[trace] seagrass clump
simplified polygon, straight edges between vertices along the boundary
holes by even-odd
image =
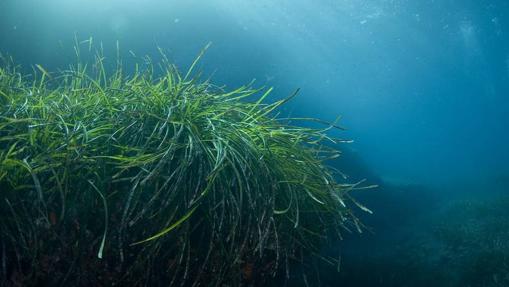
[[[250,85],[227,91],[201,79],[193,70],[199,57],[186,73],[181,73],[165,59],[158,65],[137,63],[128,75],[119,60],[112,71],[106,72],[105,57],[98,55],[90,64],[78,63],[58,72],[50,73],[37,64],[28,76],[9,61],[4,60],[0,70],[0,231],[2,263],[1,276],[4,284],[81,286],[112,285],[133,286],[206,285],[240,285],[247,282],[261,282],[274,275],[287,272],[291,263],[305,254],[318,254],[321,241],[333,230],[362,228],[348,206],[356,203],[348,194],[350,187],[339,183],[325,161],[338,155],[337,151],[325,146],[338,142],[325,134],[334,124],[321,129],[300,127],[292,124],[296,119],[277,119],[275,111],[289,99],[266,104],[265,99],[271,90],[252,89]]]

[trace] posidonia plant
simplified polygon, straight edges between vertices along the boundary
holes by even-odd
[[[305,254],[318,254],[321,243],[331,231],[361,230],[361,225],[350,209],[353,204],[367,211],[347,194],[354,186],[338,183],[333,171],[324,162],[340,154],[330,146],[341,141],[328,136],[327,131],[338,126],[331,124],[320,130],[292,125],[297,119],[277,119],[275,111],[290,98],[267,104],[265,100],[271,91],[244,86],[228,91],[201,80],[194,69],[202,53],[185,73],[181,73],[164,57],[159,65],[136,64],[134,73],[126,74],[119,59],[113,72],[107,73],[104,58],[100,52],[91,63],[79,62],[62,71],[50,73],[37,64],[32,74],[25,77],[11,61],[5,61],[0,69],[0,225],[3,279],[5,284],[90,286],[116,284],[137,286],[202,285],[240,285],[247,282],[262,282],[266,276],[288,272],[289,262]]]

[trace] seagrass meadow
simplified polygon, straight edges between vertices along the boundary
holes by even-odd
[[[279,117],[278,111],[292,96],[269,103],[266,99],[272,89],[256,89],[251,84],[229,90],[202,79],[196,65],[203,53],[182,73],[164,56],[159,64],[140,59],[128,74],[119,58],[109,63],[100,51],[92,61],[80,60],[59,72],[50,72],[36,64],[31,73],[26,73],[5,56],[0,67],[0,224],[2,285],[11,286],[247,286],[267,284],[275,278],[287,278],[292,266],[310,263],[302,259],[311,255],[336,265],[338,254],[321,254],[322,246],[344,231],[361,232],[363,227],[350,207],[370,212],[348,194],[357,186],[341,183],[336,171],[326,165],[340,154],[335,145],[344,141],[330,136],[327,131],[341,127],[316,119]],[[318,128],[298,126],[303,121],[312,121]]]

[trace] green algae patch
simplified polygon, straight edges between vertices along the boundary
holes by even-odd
[[[327,131],[338,126],[329,124],[320,129],[294,125],[297,119],[277,119],[276,112],[290,98],[264,103],[272,89],[256,89],[248,85],[228,91],[203,80],[193,71],[199,57],[185,73],[180,73],[166,58],[158,65],[138,63],[130,74],[123,73],[123,65],[118,59],[112,72],[105,72],[105,58],[99,53],[91,63],[80,62],[58,72],[49,72],[39,64],[35,66],[31,75],[25,75],[10,61],[4,61],[0,69],[0,234],[4,283],[30,285],[65,285],[82,286],[119,284],[136,286],[203,285],[240,285],[247,282],[264,282],[271,277],[288,273],[289,266],[307,254],[318,254],[322,243],[331,234],[345,230],[360,230],[362,226],[350,210],[349,205],[359,205],[348,194],[353,186],[338,183],[336,175],[324,162],[339,156],[339,151],[331,147],[341,141],[328,136]]]

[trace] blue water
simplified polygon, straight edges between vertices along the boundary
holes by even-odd
[[[342,170],[356,179],[365,177],[369,183],[382,185],[378,191],[364,191],[360,196],[375,212],[367,221],[376,231],[355,244],[345,239],[347,248],[343,261],[345,267],[367,272],[382,266],[395,266],[391,271],[397,274],[398,265],[391,261],[407,254],[394,246],[410,236],[424,240],[429,235],[417,236],[423,230],[415,225],[429,226],[446,209],[465,200],[489,202],[507,194],[509,181],[509,2],[501,0],[424,0],[420,1],[388,0],[311,0],[247,1],[219,0],[215,1],[109,0],[2,0],[0,4],[0,51],[11,56],[26,67],[36,63],[50,69],[65,67],[73,59],[72,42],[74,37],[85,40],[92,36],[95,43],[103,43],[107,55],[113,58],[118,40],[123,55],[128,58],[129,52],[159,58],[157,47],[161,47],[178,66],[186,68],[207,43],[213,43],[200,64],[205,74],[212,75],[213,82],[233,88],[255,79],[256,86],[274,86],[273,100],[290,95],[295,89],[300,88],[300,94],[284,111],[293,115],[315,117],[331,121],[342,115],[341,125],[348,129],[336,135],[355,141],[344,148],[347,155],[341,163]],[[333,286],[390,286],[422,286],[417,283],[399,283],[383,278],[367,282],[347,275],[332,276],[324,283]],[[365,249],[375,245],[381,255],[368,263],[358,263]],[[501,278],[488,279],[490,284],[470,286],[507,286]],[[462,274],[439,281],[448,286],[467,286],[454,284]],[[452,264],[446,260],[427,264]]]

